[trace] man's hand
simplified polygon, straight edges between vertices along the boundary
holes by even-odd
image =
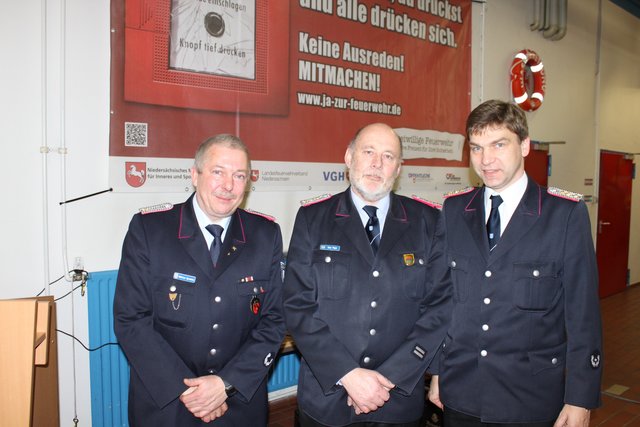
[[[396,386],[382,375],[375,371],[361,368],[355,368],[344,376],[340,381],[348,394],[347,404],[354,407],[356,414],[372,412],[383,406],[390,397],[389,391]]]
[[[200,377],[184,379],[184,383],[189,387],[180,397],[180,399],[189,411],[193,413],[196,417],[204,419],[212,414],[216,417],[220,416],[225,413],[227,408],[221,409],[227,398],[224,383],[219,376],[210,375]]]
[[[443,409],[443,405],[440,400],[439,391],[439,379],[438,375],[432,375],[428,393],[428,399],[435,405],[441,409]]]
[[[590,419],[590,410],[584,408],[571,405],[565,404],[558,417],[553,427],[588,427]]]
[[[216,418],[220,418],[226,412],[228,408],[228,406],[225,401],[220,407],[219,407],[207,415],[201,418],[203,422],[208,423],[216,419]]]

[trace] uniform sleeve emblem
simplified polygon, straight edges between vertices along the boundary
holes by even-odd
[[[422,360],[426,356],[427,352],[424,348],[419,345],[415,345],[415,346],[412,352],[418,359]]]
[[[265,367],[267,367],[271,365],[274,359],[272,355],[272,353],[268,353],[265,357],[263,363]]]
[[[599,368],[601,360],[601,356],[599,351],[596,350],[591,354],[590,359],[591,366],[594,370],[595,369]]]

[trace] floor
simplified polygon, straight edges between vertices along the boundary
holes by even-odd
[[[640,427],[640,285],[634,285],[623,292],[600,300],[603,321],[604,343],[604,365],[602,387],[602,407],[592,411],[590,427]],[[294,427],[295,397],[288,397],[271,403],[269,423],[269,427]]]
[[[640,427],[640,285],[637,284],[622,292],[601,300],[601,310],[603,321],[604,345],[604,365],[602,387],[603,392],[602,401],[603,405],[592,412],[591,421],[591,426],[616,427]]]

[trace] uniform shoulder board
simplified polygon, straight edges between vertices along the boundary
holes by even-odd
[[[173,208],[173,204],[169,203],[162,203],[160,204],[152,205],[147,207],[143,207],[139,209],[140,213],[144,215],[152,213],[167,211],[172,209]]]
[[[412,195],[411,197],[412,199],[429,206],[436,209],[441,210],[442,208],[442,204],[428,200],[422,198],[416,195]]]
[[[330,194],[324,194],[312,198],[301,200],[300,203],[303,206],[307,206],[315,204],[331,198],[333,196]]]
[[[272,216],[250,209],[243,209],[247,212],[264,218],[273,222],[275,222],[276,218]]]
[[[467,187],[462,189],[451,191],[449,192],[444,194],[444,198],[446,199],[447,198],[461,195],[466,194],[474,190],[474,187]]]
[[[581,194],[562,189],[555,187],[549,187],[547,190],[548,194],[558,197],[578,202],[583,199],[583,195]]]

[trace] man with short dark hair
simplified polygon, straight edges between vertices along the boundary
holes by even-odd
[[[424,374],[442,342],[449,318],[450,292],[443,252],[442,226],[438,210],[422,201],[397,195],[391,190],[400,172],[402,158],[400,139],[389,126],[377,123],[365,127],[357,133],[344,154],[352,187],[332,197],[310,201],[298,211],[288,253],[284,289],[284,307],[287,326],[302,356],[298,392],[300,423],[301,427],[338,426],[364,427],[389,426],[418,427],[424,406]]]
[[[429,399],[444,409],[444,426],[449,427],[482,427],[505,426],[536,427],[588,427],[590,409],[599,406],[602,365],[602,343],[598,293],[598,274],[587,209],[579,195],[555,188],[543,188],[526,175],[523,161],[531,149],[526,117],[520,107],[493,99],[482,104],[472,111],[467,120],[467,135],[472,166],[484,183],[484,187],[464,189],[446,198],[443,211],[446,226],[447,258],[454,286],[454,305],[451,325],[442,347],[439,376],[432,377]]]
[[[271,220],[238,208],[244,198],[250,166],[247,148],[239,138],[231,135],[219,135],[203,142],[197,152],[191,174],[196,191],[186,202],[134,215],[124,242],[114,302],[115,333],[130,363],[129,420],[131,426],[168,427],[200,426],[213,421],[213,426],[267,426],[267,374],[285,333],[281,307],[281,278],[282,240],[279,226]]]

